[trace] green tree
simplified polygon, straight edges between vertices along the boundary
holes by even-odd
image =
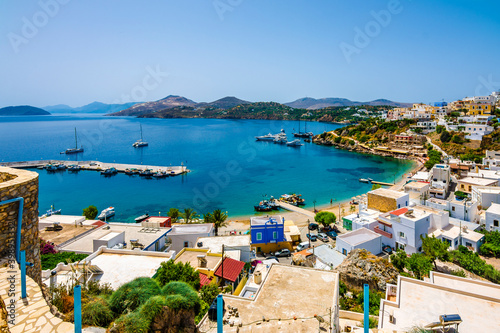
[[[179,209],[175,208],[170,208],[170,209],[167,215],[171,218],[171,222],[173,223],[176,223],[178,219],[180,214]]]
[[[440,138],[441,142],[445,143],[449,142],[451,138],[451,134],[447,131],[445,130],[441,132]]]
[[[321,211],[316,214],[314,220],[315,218],[315,221],[323,225],[325,228],[329,226],[330,224],[335,223],[336,219],[336,217],[334,213],[325,211]]]
[[[162,262],[160,267],[157,271],[155,278],[160,284],[162,287],[172,281],[176,281],[185,282],[190,285],[195,289],[198,290],[200,286],[200,281],[199,272],[194,269],[189,263],[175,263],[171,260],[166,262]]]
[[[183,212],[180,214],[182,218],[183,218],[185,223],[190,223],[194,220],[198,218],[199,216],[195,210],[191,208],[185,208]]]
[[[217,237],[219,229],[228,225],[228,221],[227,223],[226,220],[229,216],[224,212],[219,209],[215,209],[211,215],[212,219],[211,223],[213,223],[215,228],[215,234]]]
[[[434,265],[435,269],[437,269],[436,260],[439,259],[445,259],[448,253],[449,244],[439,239],[434,236],[430,237],[428,236],[424,237],[421,235],[420,237],[422,241],[422,249],[425,254],[429,257]]]
[[[445,131],[445,126],[441,125],[437,125],[436,128],[436,132],[439,134],[441,134],[444,129]]]
[[[414,274],[415,278],[422,280],[423,276],[428,276],[433,267],[431,259],[425,255],[421,253],[413,253],[406,261],[406,268]]]
[[[382,187],[382,185],[378,184],[373,184],[372,186],[372,190],[374,190],[378,189]]]
[[[205,302],[210,305],[220,292],[220,291],[216,283],[213,282],[203,286],[200,290],[200,298]]]
[[[408,259],[408,257],[405,251],[400,249],[395,252],[396,253],[391,254],[390,259],[391,263],[401,272],[403,271],[406,266],[406,263]]]
[[[88,207],[83,209],[83,217],[84,215],[86,219],[91,220],[95,219],[98,213],[98,212],[97,208],[93,205],[91,205]]]

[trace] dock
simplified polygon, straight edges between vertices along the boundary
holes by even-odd
[[[168,171],[171,176],[184,174],[191,171],[184,165],[178,166],[163,166],[143,165],[115,163],[108,163],[97,161],[80,161],[58,160],[38,160],[36,161],[6,162],[0,164],[2,166],[14,168],[38,168],[43,167],[48,164],[63,164],[67,166],[72,165],[80,165],[81,170],[100,171],[110,168],[115,168],[120,173],[125,173],[125,169],[133,169],[144,170],[148,169],[153,172],[162,171]]]
[[[385,186],[392,186],[396,184],[383,182],[375,181],[371,181],[372,184],[377,184]]]
[[[306,216],[314,221],[315,215],[317,215],[313,212],[290,204],[280,201],[276,201],[276,202],[280,207],[289,211],[293,211],[294,212],[299,213]]]

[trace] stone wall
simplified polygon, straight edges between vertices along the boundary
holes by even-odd
[[[26,250],[26,260],[34,264],[34,267],[27,267],[27,274],[34,279],[37,283],[41,283],[41,272],[40,251],[38,229],[38,174],[34,172],[23,170],[4,167],[0,167],[0,201],[3,201],[20,197],[24,197],[24,207],[22,220],[21,239],[21,250]],[[15,257],[15,241],[16,235],[19,203],[15,202],[7,205],[0,206],[0,258],[8,258],[11,254]]]
[[[369,209],[378,210],[383,213],[392,211],[397,209],[397,203],[396,199],[383,196],[372,192],[368,192],[367,201],[368,199],[368,207]]]
[[[7,321],[7,312],[5,304],[2,298],[0,296],[0,333],[6,333],[10,332]]]

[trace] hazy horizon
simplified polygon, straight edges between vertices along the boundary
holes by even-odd
[[[500,88],[500,69],[494,60],[500,49],[498,42],[500,3],[493,1],[460,1],[449,2],[394,0],[376,2],[357,1],[343,2],[317,1],[313,5],[297,0],[267,2],[263,0],[165,1],[155,0],[144,3],[128,0],[95,1],[43,0],[28,2],[1,2],[0,51],[2,80],[0,84],[0,107],[15,105],[29,105],[43,107],[61,104],[77,107],[97,101],[108,104],[158,100],[169,95],[178,95],[200,102],[210,102],[226,96],[232,96],[249,101],[272,101],[284,103],[305,97],[321,98],[335,97],[364,102],[382,98],[404,103],[450,101],[478,94],[483,95]]]

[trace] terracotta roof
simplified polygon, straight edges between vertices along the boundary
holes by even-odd
[[[225,258],[223,262],[217,269],[215,273],[215,276],[220,277],[222,277],[222,266],[224,267],[223,271],[224,275],[223,278],[232,282],[236,281],[236,280],[241,272],[245,264],[244,262],[232,259],[233,258]]]
[[[201,273],[199,273],[200,279],[200,287],[210,284],[212,281],[213,280],[206,275]]]
[[[294,257],[296,255],[302,255],[306,257],[310,255],[311,255],[313,254],[307,251],[309,249],[304,249],[304,250],[294,253]]]
[[[98,221],[91,224],[97,227],[97,228],[102,226],[105,225],[106,225],[106,223],[102,221]]]
[[[407,212],[408,212],[408,208],[402,208],[398,209],[389,213],[392,215],[394,215],[399,216]]]

